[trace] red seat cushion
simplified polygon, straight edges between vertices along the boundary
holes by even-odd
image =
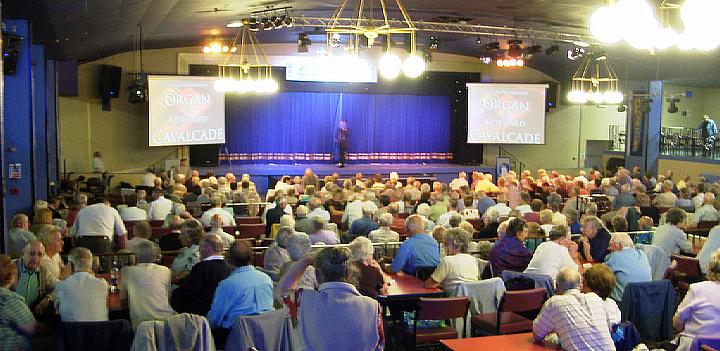
[[[416,344],[429,343],[436,342],[442,339],[457,339],[458,335],[457,331],[451,327],[446,327],[442,328],[417,329],[416,334]],[[404,328],[402,334],[406,336],[412,337],[413,332],[412,329]]]
[[[531,331],[533,321],[515,313],[509,312],[501,312],[500,321],[501,326],[500,329],[500,334],[506,334]],[[494,312],[487,314],[483,314],[472,316],[471,323],[475,326],[485,331],[495,334],[497,331],[496,320],[497,316]]]

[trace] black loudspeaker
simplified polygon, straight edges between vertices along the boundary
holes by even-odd
[[[559,90],[559,84],[555,82],[547,82],[548,86],[546,94],[546,103],[545,108],[546,112],[553,108],[557,107],[558,102]]]
[[[206,145],[193,145],[189,146],[189,157],[190,165],[194,167],[213,167],[218,165],[219,144],[208,144]]]
[[[65,97],[73,97],[78,96],[78,64],[76,60],[67,60],[63,61],[55,61],[56,78],[58,89],[58,95]]]
[[[121,67],[109,65],[102,65],[101,67],[99,87],[100,91],[100,96],[103,101],[107,101],[111,98],[118,98],[119,96],[121,76]]]

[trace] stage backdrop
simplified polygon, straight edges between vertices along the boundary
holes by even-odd
[[[226,94],[226,144],[221,149],[220,160],[285,163],[290,162],[305,162],[312,163],[333,161],[337,150],[334,139],[338,123],[341,119],[346,121],[349,129],[348,162],[446,162],[452,158],[450,137],[451,133],[451,112],[450,97],[443,96],[292,92],[282,92],[267,96],[240,95]]]

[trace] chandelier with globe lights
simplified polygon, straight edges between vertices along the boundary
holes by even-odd
[[[581,104],[590,103],[599,104],[620,104],[624,98],[623,94],[619,88],[619,80],[613,68],[609,63],[606,54],[596,54],[591,52],[585,55],[581,63],[572,78],[571,89],[567,96],[569,102]]]
[[[223,63],[218,65],[219,70],[217,79],[214,84],[214,89],[219,92],[228,93],[275,93],[278,89],[278,83],[273,79],[271,66],[268,59],[256,37],[254,32],[246,26],[242,26],[241,30],[235,38],[233,44],[233,48],[240,37],[240,44],[237,51],[228,52],[223,61]]]

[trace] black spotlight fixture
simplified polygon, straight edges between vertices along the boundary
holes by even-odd
[[[500,43],[496,41],[497,42],[493,42],[485,44],[485,49],[488,51],[495,51],[500,49]]]
[[[679,110],[676,103],[680,101],[680,99],[676,97],[666,98],[666,102],[669,102],[670,104],[668,107],[667,112],[670,113],[677,113]]]
[[[284,26],[284,21],[286,16],[282,15],[284,16],[273,16],[274,20],[272,21],[273,23],[273,27],[277,29],[285,27]]]
[[[479,45],[483,44],[482,43],[482,37],[478,36],[476,39],[476,43]]]
[[[304,52],[308,52],[308,46],[312,44],[312,43],[307,33],[301,33],[299,34],[298,35],[298,47],[297,51],[302,53]]]
[[[137,77],[128,88],[128,103],[135,104],[145,102],[147,99],[147,87],[144,81],[139,77]]]
[[[258,31],[260,26],[259,23],[258,18],[254,17],[252,17],[248,19],[247,27],[248,26],[249,31]]]
[[[293,26],[294,21],[292,17],[290,15],[286,15],[284,19],[284,23],[285,27],[289,28]]]
[[[508,43],[509,47],[507,52],[509,57],[514,58],[518,58],[522,56],[523,47],[522,49],[522,47],[523,41],[519,39],[512,39],[508,41]]]
[[[3,33],[2,36],[2,52],[4,64],[3,69],[5,75],[14,75],[16,72],[18,63],[20,56],[20,50],[23,37],[11,34]]]
[[[434,36],[430,36],[428,40],[428,50],[431,51],[436,51],[438,48],[439,44],[439,40]]]
[[[560,46],[557,44],[556,44],[549,47],[545,50],[546,55],[551,55],[560,51]]]
[[[619,104],[617,107],[617,112],[623,113],[621,112],[626,112],[626,108],[627,109],[625,104]]]
[[[568,50],[567,54],[567,58],[572,61],[574,61],[583,57],[584,57],[585,53],[585,49],[581,47],[575,47],[574,49]]]

